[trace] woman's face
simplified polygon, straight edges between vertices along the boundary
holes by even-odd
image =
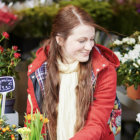
[[[64,60],[66,60],[65,64],[66,63],[73,63],[75,61],[84,62],[88,61],[89,57],[89,55],[94,45],[95,28],[91,26],[87,25],[80,25],[76,26],[72,31],[72,34],[68,36],[68,37],[64,42],[63,47],[62,45],[62,50],[64,58]]]

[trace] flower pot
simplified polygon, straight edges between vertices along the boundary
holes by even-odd
[[[5,114],[10,113],[14,113],[15,112],[14,109],[15,98],[11,99],[6,99],[5,106]]]
[[[134,85],[127,87],[127,96],[132,99],[140,99],[140,84],[136,90],[134,87]]]

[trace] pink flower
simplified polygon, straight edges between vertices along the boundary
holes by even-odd
[[[3,32],[2,35],[4,38],[8,39],[9,38],[9,34],[7,32]]]
[[[0,52],[3,53],[4,49],[1,45],[0,48]]]
[[[14,57],[17,58],[18,58],[22,55],[19,53],[14,53]]]
[[[11,48],[15,51],[19,50],[18,49],[18,46],[14,46]]]

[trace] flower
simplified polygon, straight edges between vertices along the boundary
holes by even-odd
[[[11,48],[15,51],[19,50],[18,49],[18,46],[14,46]]]
[[[140,128],[136,133],[134,139],[135,140],[139,140],[140,138]],[[138,113],[136,119],[136,121],[140,123],[140,113]]]
[[[3,32],[2,35],[4,38],[9,39],[9,34],[7,32]]]
[[[0,32],[5,31],[10,29],[10,30],[15,27],[15,23],[19,20],[18,19],[17,15],[16,15],[11,12],[9,11],[11,11],[8,6],[5,5],[2,9],[2,7],[0,7]]]
[[[120,62],[120,66],[117,70],[118,81],[118,85],[122,85],[127,86],[125,85],[129,86],[134,85],[134,86],[137,90],[138,85],[140,85],[140,52],[140,32],[136,31],[136,32],[131,35],[131,36],[123,38],[120,40],[118,39],[113,42],[111,46],[111,48],[117,56],[119,58]]]
[[[140,123],[140,113],[138,113],[137,116],[136,121]]]
[[[31,129],[26,127],[21,128],[17,129],[17,131],[21,136],[23,140],[29,140],[29,136],[31,133]]]
[[[4,49],[1,45],[0,48],[0,53],[3,53]]]
[[[20,58],[21,54],[17,52],[19,51],[17,46],[12,46],[12,49],[9,48],[5,49],[4,47],[0,46],[0,63],[1,61],[0,66],[0,76],[12,76],[16,78],[17,78],[17,73],[15,69],[15,68],[20,61]],[[4,40],[2,39],[7,39],[9,38],[9,34],[7,32],[3,32],[2,35],[1,40],[0,38],[0,42]]]
[[[17,58],[18,58],[22,55],[18,53],[14,53],[14,57]]]
[[[20,77],[18,76],[18,72],[16,71],[16,67],[20,61],[21,60],[20,58],[21,54],[17,52],[20,50],[18,50],[18,46],[12,46],[12,48],[4,48],[4,47],[0,45],[0,76],[11,76],[15,78],[16,78]],[[5,39],[9,39],[9,34],[6,32],[4,32],[1,34],[0,41],[1,42]],[[7,95],[7,99],[9,96],[9,98],[13,98],[13,93],[11,92],[10,91]]]

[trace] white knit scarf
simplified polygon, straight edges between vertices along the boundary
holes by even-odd
[[[59,99],[58,110],[57,127],[57,140],[67,140],[72,137],[74,136],[74,128],[76,120],[76,96],[75,89],[78,83],[78,77],[77,72],[79,64],[78,60],[71,64],[64,64],[59,60],[58,60],[60,76],[60,82]]]

